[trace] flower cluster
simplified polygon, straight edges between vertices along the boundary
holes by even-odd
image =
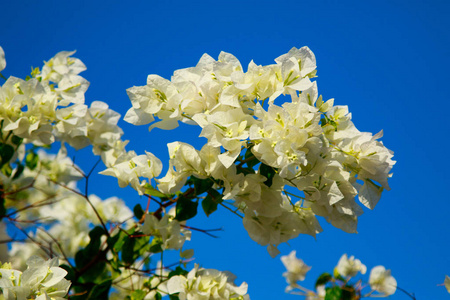
[[[346,106],[335,106],[333,98],[325,102],[319,95],[316,82],[311,80],[316,75],[316,58],[309,48],[295,48],[274,60],[276,64],[264,66],[256,65],[252,60],[245,73],[239,61],[231,54],[222,52],[217,61],[205,53],[195,67],[175,71],[170,81],[155,75],[149,75],[146,85],[133,87],[127,90],[132,104],[124,119],[135,125],[151,124],[150,128],[174,129],[181,122],[200,126],[202,130],[200,136],[208,140],[200,151],[188,144],[175,142],[168,145],[170,157],[169,168],[165,176],[157,180],[159,189],[167,195],[181,190],[189,176],[200,178],[211,178],[222,191],[223,200],[231,201],[244,215],[244,225],[252,239],[263,245],[267,245],[271,255],[278,255],[277,245],[302,234],[314,235],[322,230],[315,216],[321,216],[335,226],[347,232],[356,233],[357,219],[364,212],[355,200],[356,195],[363,205],[371,209],[375,207],[384,189],[389,190],[388,180],[394,162],[392,153],[379,140],[383,133],[373,134],[359,131],[351,121],[351,115]],[[158,175],[160,170],[158,161],[148,158],[147,172],[142,171],[137,161],[127,168],[117,165],[103,173],[117,177],[122,184],[130,184],[142,194],[140,176],[152,178]],[[281,95],[291,96],[289,100]],[[130,172],[135,177],[130,179]]]
[[[47,261],[37,256],[33,256],[27,260],[28,267],[23,273],[17,270],[12,269],[10,264],[6,263],[0,266],[0,288],[3,292],[3,295],[6,300],[25,299],[48,300],[46,299],[59,300],[63,300],[68,292],[71,282],[63,278],[67,275],[67,271],[59,267],[58,259],[56,258]]]
[[[351,281],[358,273],[365,274],[367,269],[365,265],[361,263],[360,259],[355,259],[354,256],[348,257],[347,254],[343,254],[334,270],[334,276],[328,273],[324,273],[316,280],[316,292],[306,289],[297,283],[304,280],[306,273],[311,267],[306,266],[302,260],[296,257],[296,251],[292,251],[289,255],[280,257],[287,270],[283,275],[286,279],[288,284],[286,291],[291,293],[305,296],[307,300],[320,300],[326,299],[327,295],[330,297],[336,297],[341,300],[340,296],[345,294],[346,299],[360,299],[363,297],[368,297],[372,295],[376,297],[386,297],[395,293],[397,287],[397,283],[394,277],[392,277],[390,270],[386,270],[384,266],[376,266],[370,271],[369,284],[372,290],[363,296],[362,291],[365,287],[360,280],[354,283]],[[299,291],[292,291],[295,289]]]
[[[160,219],[151,214],[146,214],[144,222],[142,229],[143,233],[153,237],[155,239],[160,241],[162,249],[171,249],[180,250],[184,244],[185,240],[190,240],[191,236],[191,232],[184,228],[182,228],[180,223],[176,220],[175,220],[171,214],[166,214]]]
[[[337,266],[336,267],[336,271],[341,275],[345,277],[349,277],[348,276],[352,277],[356,276],[359,272],[363,275],[366,273],[367,269],[365,265],[361,263],[360,259],[356,259],[352,255],[349,259],[346,253],[340,259]]]
[[[283,273],[283,277],[285,277],[287,282],[289,285],[287,289],[288,290],[292,289],[298,281],[304,281],[306,274],[312,267],[306,265],[303,260],[296,258],[296,251],[292,251],[289,255],[281,257],[281,260],[287,271]]]
[[[38,67],[25,80],[11,76],[6,81],[0,88],[0,114],[1,130],[4,135],[12,135],[23,139],[24,144],[31,143],[35,145],[50,145],[56,140],[66,143],[77,149],[83,148],[89,145],[93,145],[93,152],[97,155],[101,155],[105,165],[111,165],[124,151],[125,142],[121,141],[122,131],[117,125],[120,115],[110,109],[106,103],[99,101],[93,101],[89,108],[85,103],[85,93],[90,83],[78,74],[87,69],[80,59],[71,57],[76,51],[69,52],[64,51],[57,54],[44,64],[41,72]],[[3,49],[0,48],[0,72],[6,65]]]
[[[100,174],[112,176],[117,178],[120,187],[132,186],[140,195],[144,194],[146,184],[148,183],[145,180],[141,180],[140,177],[146,177],[149,181],[160,174],[162,169],[162,164],[160,160],[150,152],[148,152],[144,155],[137,155],[134,151],[130,151],[119,156],[114,165],[100,173]]]
[[[233,282],[236,277],[232,274],[228,272],[223,272],[213,269],[205,269],[201,268],[196,264],[194,268],[185,276],[181,275],[173,276],[166,282],[160,286],[167,294],[172,295],[177,294],[180,300],[207,300],[211,299],[218,300],[248,300],[250,299],[247,293],[247,285],[244,281],[240,286],[236,286]]]

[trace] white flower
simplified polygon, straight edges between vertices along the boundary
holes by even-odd
[[[3,49],[0,45],[0,73],[4,68],[5,70],[6,65],[5,54]]]
[[[307,292],[309,293],[305,296],[305,300],[324,300],[326,295],[326,286],[324,285],[318,285],[316,288],[316,293],[312,292]]]
[[[162,239],[162,243],[161,247],[163,250],[167,249],[171,249],[180,250],[187,238],[186,236],[190,237],[190,232],[187,230],[181,229],[180,223],[176,220],[172,218],[169,214],[165,214],[161,219],[156,218],[153,214],[146,214],[144,223],[142,226],[142,232],[145,234],[150,235],[154,237],[159,237]]]
[[[236,286],[233,282],[236,277],[232,273],[226,272],[222,272],[212,269],[204,269],[195,264],[195,267],[187,275],[187,277],[179,275],[171,277],[167,282],[159,286],[164,290],[166,290],[169,295],[179,293],[178,296],[180,300],[244,300],[250,299],[247,293],[248,286],[245,282],[238,286]]]
[[[49,80],[57,83],[61,81],[65,76],[72,75],[76,75],[85,70],[86,70],[86,66],[78,58],[69,57],[75,53],[75,51],[63,51],[58,53],[52,58],[47,62],[46,62],[42,69],[41,76],[43,80]]]
[[[345,277],[349,276],[351,277],[356,276],[357,272],[361,272],[361,274],[365,274],[367,269],[365,265],[361,263],[360,259],[355,259],[353,255],[349,258],[348,259],[347,254],[344,254],[340,259],[336,268],[339,274]]]
[[[63,100],[61,101],[60,105],[72,103],[83,104],[85,100],[85,96],[84,95],[87,90],[89,86],[89,82],[84,78],[80,76],[76,75],[69,75],[62,77],[58,84],[58,88],[55,89],[59,94]]]
[[[303,260],[296,258],[296,252],[294,249],[289,255],[281,257],[281,260],[288,272],[284,272],[283,275],[286,279],[287,283],[291,286],[295,285],[297,281],[304,281],[306,274],[312,267],[306,265]]]
[[[377,266],[371,269],[369,283],[372,289],[380,293],[387,295],[391,295],[395,293],[397,287],[397,283],[395,279],[391,274],[391,270],[386,270],[384,266]]]
[[[93,146],[93,152],[98,155],[103,153],[103,152],[115,147],[117,141],[122,137],[123,133],[122,129],[117,124],[120,118],[120,114],[110,109],[106,103],[99,101],[94,101],[91,105],[86,115],[87,129],[87,135]]]
[[[26,143],[32,142],[38,145],[50,144],[55,140],[51,133],[52,128],[51,123],[54,119],[56,103],[56,94],[48,89],[45,85],[34,78],[27,81],[11,76],[0,89],[0,119],[3,123],[2,131],[11,131],[16,135],[24,138]]]
[[[141,182],[140,177],[147,177],[149,180],[159,175],[162,169],[162,163],[156,156],[149,152],[146,152],[146,155],[141,155],[137,156],[135,152],[131,151],[118,160],[118,163],[111,167],[99,173],[102,174],[112,176],[117,178],[120,187],[124,187],[130,185],[140,194],[144,194],[144,190],[143,186],[146,182]]]
[[[33,256],[27,260],[28,267],[22,274],[22,272],[10,269],[4,269],[0,268],[1,279],[0,280],[0,287],[2,288],[5,299],[9,300],[22,299],[26,299],[31,296],[36,299],[51,299],[58,300],[62,299],[68,292],[71,282],[63,278],[67,275],[67,271],[59,267],[58,259],[56,258],[45,261],[45,260],[37,256]]]

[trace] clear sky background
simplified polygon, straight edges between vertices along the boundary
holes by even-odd
[[[308,236],[300,237],[279,247],[283,256],[293,250],[312,267],[304,285],[311,288],[320,272],[332,270],[343,253],[354,255],[370,268],[380,264],[390,269],[402,288],[415,294],[419,300],[450,299],[444,287],[436,287],[450,271],[450,198],[447,189],[449,185],[449,126],[448,117],[450,54],[450,1],[263,1],[149,1],[1,1],[0,44],[6,53],[7,67],[2,74],[25,77],[33,66],[42,66],[42,62],[62,50],[77,50],[76,56],[86,64],[88,70],[81,75],[91,82],[85,101],[103,100],[123,115],[131,105],[125,90],[134,85],[145,85],[147,74],[157,74],[169,79],[175,69],[194,66],[205,51],[216,59],[221,50],[234,54],[245,67],[252,59],[258,64],[271,64],[275,58],[295,47],[309,46],[317,57],[319,91],[326,99],[335,98],[335,104],[348,105],[356,125],[362,131],[377,132],[384,129],[383,143],[395,152],[394,175],[390,182],[392,190],[385,193],[374,211],[366,210],[359,223],[358,234],[347,234],[322,222],[324,230],[315,240]],[[203,228],[224,228],[217,240],[195,232],[190,246],[196,250],[196,261],[205,267],[233,271],[238,277],[238,282],[247,281],[252,299],[301,299],[301,297],[284,294],[285,282],[281,275],[285,270],[278,257],[272,260],[264,248],[252,241],[244,230],[240,219],[224,209],[207,218],[202,213],[192,225]],[[135,149],[138,154],[148,150],[160,157],[167,167],[167,142],[179,140],[200,146],[204,141],[197,139],[200,130],[191,126],[184,126],[175,131],[154,130],[150,135],[146,126],[136,127],[120,121],[129,142],[127,150]],[[117,195],[133,206],[137,203],[145,203],[130,188],[119,189],[115,179],[99,175],[90,191],[104,198]],[[398,291],[391,299],[410,299]]]

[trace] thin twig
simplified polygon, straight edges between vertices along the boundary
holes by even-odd
[[[181,224],[180,223],[181,227],[197,231],[201,232],[209,236],[214,238],[218,238],[219,237],[212,234],[208,232],[212,231],[223,231],[223,228],[211,229],[201,229],[185,225]]]
[[[242,216],[235,211],[230,208],[221,202],[220,204],[219,202],[220,205],[224,207],[228,210],[232,212],[232,213],[236,215],[242,219],[243,219],[243,216]]]
[[[70,266],[73,270],[75,268],[69,260],[67,256],[62,248],[62,247],[58,241],[48,232],[42,229],[43,228],[37,228],[49,236],[55,244],[56,244],[60,251],[62,255],[66,261]]]

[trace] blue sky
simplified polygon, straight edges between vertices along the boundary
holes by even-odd
[[[326,99],[335,97],[335,104],[348,105],[356,125],[360,130],[374,132],[384,129],[383,143],[395,152],[394,175],[390,183],[392,190],[385,193],[374,211],[366,211],[360,219],[357,235],[347,234],[322,222],[324,230],[315,240],[307,235],[280,247],[283,255],[295,249],[300,257],[313,266],[304,284],[310,288],[321,271],[332,271],[342,253],[354,255],[370,268],[381,263],[391,270],[400,287],[415,293],[418,299],[446,299],[450,297],[443,287],[436,287],[450,271],[449,247],[450,243],[450,198],[446,189],[449,185],[447,171],[449,167],[447,118],[449,87],[449,56],[450,1],[240,1],[230,0],[225,2],[207,1],[111,1],[107,2],[87,1],[66,2],[58,1],[8,1],[2,4],[0,43],[6,53],[7,67],[2,74],[24,77],[29,73],[30,65],[38,66],[61,50],[77,50],[76,55],[89,69],[81,75],[92,83],[87,93],[87,103],[101,99],[123,115],[131,105],[124,90],[134,85],[145,85],[147,74],[157,74],[169,79],[175,69],[194,66],[204,52],[216,57],[222,50],[234,54],[245,67],[252,59],[258,64],[271,64],[275,58],[294,47],[309,46],[317,57],[319,91]],[[196,260],[204,267],[233,271],[240,281],[248,282],[251,299],[301,299],[284,293],[285,282],[281,275],[284,270],[279,258],[271,259],[264,248],[258,245],[249,238],[238,218],[225,211],[220,211],[208,218],[202,216],[192,225],[204,228],[224,228],[217,240],[195,232],[191,246],[196,249]],[[167,161],[166,143],[176,140],[191,142],[200,133],[196,128],[185,126],[170,132],[154,130],[150,135],[145,127],[137,127],[121,122],[126,138],[131,141],[127,149],[142,153],[145,149]],[[102,177],[91,191],[105,198],[114,195],[122,196],[131,206],[142,201],[128,189],[110,189],[117,184],[114,179]],[[390,299],[409,299],[406,295],[398,292]]]

